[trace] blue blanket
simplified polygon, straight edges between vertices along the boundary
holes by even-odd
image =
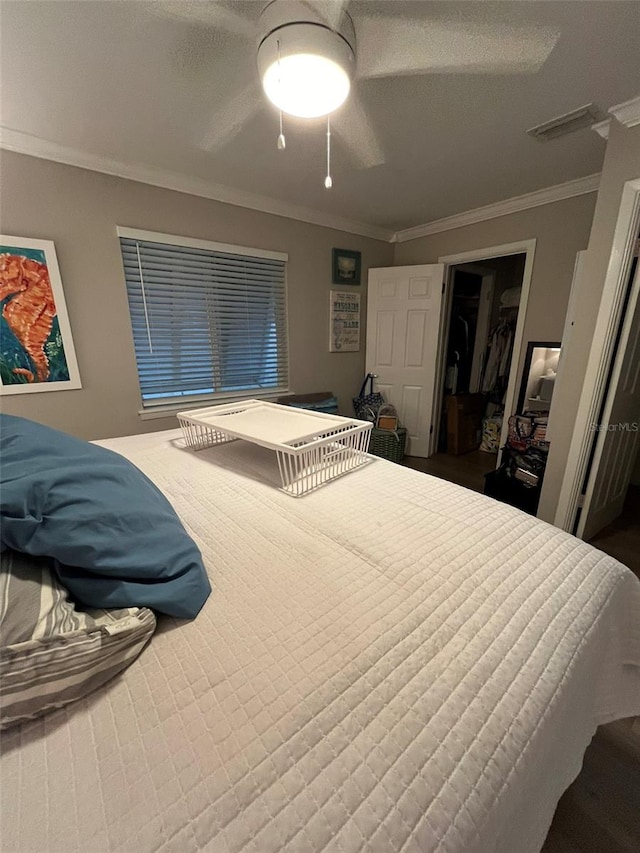
[[[60,580],[79,603],[92,608],[115,608],[143,605],[180,618],[195,618],[211,591],[199,551],[164,495],[138,468],[118,454],[23,418],[0,414],[0,533],[2,546],[37,556],[52,557]]]

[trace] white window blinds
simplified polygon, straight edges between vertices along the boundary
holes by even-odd
[[[181,398],[245,396],[250,392],[287,390],[288,381],[285,272],[284,260],[125,236],[120,239],[142,400],[145,407],[177,402]]]

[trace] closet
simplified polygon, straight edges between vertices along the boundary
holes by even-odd
[[[508,384],[521,291],[525,254],[483,260],[481,264],[464,264],[453,268],[447,328],[448,332],[443,388],[443,402],[439,434],[438,451],[458,456],[479,449],[495,455],[498,451],[506,391]]]
[[[481,288],[481,276],[473,273],[458,271],[455,277],[452,298],[447,354],[447,368],[445,376],[445,394],[469,393],[471,387]],[[477,390],[477,369],[473,378],[474,390]]]

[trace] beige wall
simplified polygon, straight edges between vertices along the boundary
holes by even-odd
[[[537,240],[528,306],[525,321],[523,344],[520,365],[522,371],[528,340],[561,340],[576,256],[587,244],[597,194],[591,193],[483,222],[397,244],[394,258],[395,264],[433,263],[440,257],[535,238]]]
[[[571,441],[592,340],[598,314],[624,183],[629,180],[640,177],[640,126],[627,129],[613,119],[611,126],[584,267],[584,271],[576,284],[578,309],[569,349],[563,354],[564,363],[561,383],[554,393],[554,419],[552,441],[538,516],[552,522],[554,518]]]
[[[362,251],[362,300],[365,309],[368,266],[387,266],[393,263],[393,246],[388,243],[38,159],[3,151],[0,158],[0,226],[3,234],[51,240],[55,243],[83,386],[81,390],[2,396],[2,411],[28,417],[87,438],[100,438],[174,427],[175,418],[142,421],[138,415],[140,399],[116,225],[138,228],[289,253],[288,292],[291,389],[298,393],[331,389],[338,395],[343,411],[351,413],[350,399],[357,391],[364,371],[364,334],[360,353],[328,353],[328,318],[332,246]]]
[[[432,262],[444,255],[536,238],[537,244],[524,340],[555,340],[561,337],[576,253],[587,245],[596,196],[591,194],[396,245],[233,206],[4,151],[0,156],[0,228],[7,234],[55,241],[83,384],[82,390],[5,396],[0,399],[4,412],[26,416],[87,438],[99,438],[174,427],[176,419],[140,420],[140,400],[116,225],[159,231],[289,253],[288,274],[291,386],[296,393],[328,389],[337,392],[343,411],[350,412],[350,398],[359,386],[364,368],[364,328],[361,353],[328,353],[328,295],[331,288],[331,247],[359,249],[363,254],[363,324],[365,318],[367,267]]]

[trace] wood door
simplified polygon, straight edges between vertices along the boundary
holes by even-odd
[[[431,264],[369,269],[366,352],[366,371],[377,374],[376,389],[382,392],[386,400],[396,407],[401,422],[407,429],[407,454],[424,457],[429,456],[429,437],[432,426],[432,420],[444,269],[444,264]]]

